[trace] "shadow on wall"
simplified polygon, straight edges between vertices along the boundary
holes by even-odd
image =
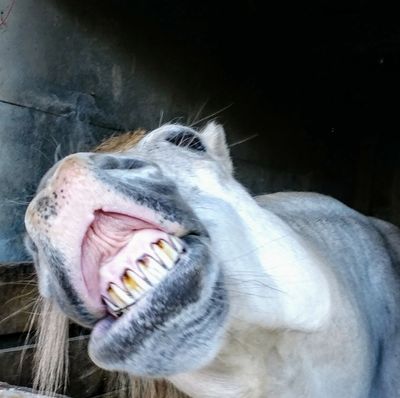
[[[359,2],[340,4],[333,1],[270,5],[268,10],[263,9],[263,2],[254,1],[236,5],[229,1],[192,3],[181,1],[168,2],[128,1],[27,0],[15,3],[6,23],[0,29],[0,221],[0,261],[20,261],[26,258],[22,246],[23,212],[40,178],[56,159],[72,152],[86,150],[105,137],[116,132],[142,127],[150,129],[168,121],[186,123],[196,122],[223,109],[217,117],[226,127],[231,145],[256,134],[254,139],[232,147],[238,178],[254,193],[288,190],[311,190],[333,195],[359,210],[400,223],[399,209],[400,177],[396,138],[390,133],[397,132],[398,122],[395,118],[397,105],[392,99],[396,89],[399,54],[400,28],[388,11],[371,10]],[[12,2],[0,0],[0,11],[6,9]]]

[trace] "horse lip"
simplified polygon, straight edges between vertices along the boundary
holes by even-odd
[[[56,172],[37,193],[27,209],[26,218],[27,230],[33,241],[42,247],[46,245],[58,251],[63,259],[64,276],[79,301],[94,318],[104,317],[105,308],[100,299],[96,301],[91,299],[82,274],[82,245],[88,229],[94,220],[94,211],[100,211],[117,213],[134,218],[138,218],[169,234],[181,237],[193,232],[196,233],[204,230],[203,226],[194,214],[191,208],[182,199],[177,191],[165,192],[145,191],[146,187],[138,186],[138,192],[133,191],[125,192],[109,182],[98,178],[86,166],[82,159],[74,155],[80,161],[70,165],[72,170],[65,167],[55,169]],[[52,200],[56,192],[60,197],[60,192],[64,193],[65,197],[63,202],[53,203],[57,208],[57,213],[52,215],[46,222],[50,229],[38,228],[41,217],[45,216],[37,206],[39,199],[48,197]],[[78,315],[80,309],[66,296],[64,302]],[[65,292],[61,279],[57,274],[53,274],[61,289]],[[66,177],[69,182],[67,189],[64,185],[62,176]],[[79,178],[75,179],[75,175],[70,176],[70,171],[76,172]],[[90,184],[83,184],[87,178]]]

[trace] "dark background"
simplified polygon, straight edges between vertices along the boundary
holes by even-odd
[[[400,223],[399,208],[400,183],[398,148],[398,133],[400,29],[398,14],[382,5],[362,1],[276,2],[254,1],[100,1],[0,0],[0,8],[4,21],[0,27],[0,216],[0,260],[13,261],[25,258],[21,244],[23,210],[43,172],[59,157],[78,150],[86,150],[103,138],[115,132],[142,127],[150,129],[168,121],[190,123],[217,113],[216,118],[225,125],[231,144],[254,135],[258,137],[232,147],[238,177],[254,194],[282,190],[312,190],[332,195],[363,212]]]
[[[399,119],[400,25],[399,14],[381,4],[362,1],[310,1],[294,2],[241,1],[184,1],[0,0],[0,152],[0,263],[28,260],[22,245],[24,211],[42,175],[59,158],[72,152],[88,150],[110,134],[142,127],[150,130],[168,121],[193,124],[198,128],[214,117],[225,126],[239,180],[254,194],[287,190],[308,190],[332,195],[360,211],[400,224],[400,160],[398,154]],[[28,347],[21,373],[19,364],[27,321],[36,292],[31,280],[32,265],[0,265],[0,381],[29,386],[32,347]],[[106,379],[102,373],[92,372],[85,351],[86,338],[80,330],[73,330],[71,344],[71,383],[67,393],[72,396],[91,397],[105,390]]]

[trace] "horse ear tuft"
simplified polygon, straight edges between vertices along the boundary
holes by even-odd
[[[209,122],[206,126],[201,132],[202,143],[203,142],[207,148],[208,152],[213,155],[220,161],[221,161],[227,171],[232,175],[233,167],[229,152],[228,145],[227,145],[225,132],[223,126],[214,122]]]

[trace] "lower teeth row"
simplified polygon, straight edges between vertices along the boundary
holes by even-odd
[[[177,238],[173,236],[169,236],[170,243],[163,239],[158,240],[156,243],[151,244],[152,255],[146,254],[136,261],[137,270],[126,269],[120,280],[120,285],[114,283],[110,283],[107,290],[107,296],[103,295],[102,298],[109,312],[116,317],[120,316],[127,311],[127,309],[137,302],[145,293],[164,279],[168,272],[175,265],[184,249],[182,242]]]

